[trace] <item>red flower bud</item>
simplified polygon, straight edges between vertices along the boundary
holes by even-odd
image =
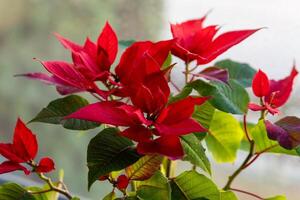
[[[126,189],[129,183],[129,180],[126,175],[120,175],[117,180],[117,188],[121,190]]]

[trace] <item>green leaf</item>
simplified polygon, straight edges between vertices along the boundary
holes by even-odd
[[[167,57],[163,64],[161,69],[163,70],[168,68],[172,63],[172,56],[171,52],[170,52]]]
[[[135,41],[136,40],[121,40],[118,42],[120,47],[122,48],[126,48],[132,45]]]
[[[215,110],[215,109],[209,102],[205,102],[205,103],[199,106],[195,106],[195,110],[193,114],[193,118],[198,121],[201,125],[208,129],[211,121],[212,121]]]
[[[163,157],[160,155],[152,154],[154,155],[146,155],[140,158],[137,162],[130,166],[125,169],[127,177],[132,180],[145,180],[151,177],[159,168],[161,163],[162,163]]]
[[[117,129],[113,128],[108,128],[103,130],[93,138],[90,142],[88,146],[87,157],[87,161],[89,169],[88,178],[88,188],[92,187],[91,186],[100,176],[105,175],[113,171],[117,171],[123,169],[128,166],[136,162],[140,157],[140,156],[133,147],[133,142],[126,138],[119,135]]]
[[[287,200],[287,198],[286,197],[282,195],[278,195],[278,196],[267,198],[264,200]]]
[[[30,121],[31,122],[41,122],[53,124],[59,124],[63,125],[63,127],[67,129],[78,130],[85,130],[94,128],[99,126],[101,124],[97,123],[84,120],[74,119],[72,119],[64,120],[63,118],[68,115],[89,104],[87,100],[79,96],[75,95],[71,95],[66,97],[57,99],[49,103],[46,108],[44,108],[39,112],[35,118]]]
[[[207,146],[209,150],[212,154],[214,158],[217,162],[233,162],[236,158],[236,154],[240,146],[240,144],[243,138],[244,133],[241,127],[239,122],[230,114],[219,111],[215,111],[213,118],[210,124],[208,136],[205,138]]]
[[[185,154],[185,156],[183,159],[183,160],[188,161],[190,161],[192,164],[197,166],[204,170],[206,172],[210,174],[211,174],[211,168],[210,163],[205,153],[205,150],[196,136],[192,134],[187,135],[181,136],[181,143],[182,143]]]
[[[221,197],[220,200],[238,200],[237,196],[231,191],[223,191],[220,193]]]
[[[205,198],[211,200],[220,200],[220,193],[216,185],[210,179],[203,175],[195,171],[187,171],[185,172],[184,172],[174,179],[171,180],[172,196],[172,200],[191,200]]]
[[[249,101],[249,97],[247,92],[240,84],[233,80],[229,80],[228,84],[212,81],[213,82],[208,82],[201,80],[197,80],[187,85],[193,88],[202,96],[210,96],[212,97],[209,101],[214,107],[220,110],[228,113],[237,114],[243,114],[247,112],[247,109]]]
[[[229,78],[235,80],[244,87],[250,87],[252,84],[252,80],[256,72],[256,70],[249,65],[245,63],[241,63],[233,61],[229,59],[225,59],[227,60],[218,61],[220,62],[215,63],[215,66],[225,69],[227,69],[229,73]]]
[[[115,192],[113,191],[111,192],[104,197],[103,200],[114,200],[116,197]]]
[[[35,195],[35,196],[27,192],[24,188],[19,185],[15,183],[6,183],[0,186],[0,199],[7,200],[46,200],[41,198],[40,199],[40,195]]]
[[[74,197],[70,200],[80,200],[80,198],[76,197]]]
[[[170,200],[171,198],[171,189],[167,178],[163,176],[163,174],[159,171],[157,171],[151,178],[147,180],[140,183],[137,190],[137,195],[138,199],[149,200]]]
[[[297,155],[297,154],[296,150],[289,150],[285,149],[280,146],[279,145],[277,141],[271,140],[268,138],[264,122],[263,120],[260,120],[257,125],[250,129],[250,134],[255,142],[255,152],[259,152],[264,151],[269,148],[271,148],[266,152],[281,153],[291,155]]]
[[[36,200],[56,200],[58,199],[58,195],[57,198],[50,198],[52,197],[48,195],[52,193],[57,193],[53,191],[54,192],[50,192],[38,194],[33,194],[33,196],[34,196]],[[49,187],[44,188],[46,187],[41,188],[33,186],[34,187],[32,187],[23,188],[27,190],[27,191],[36,192],[43,191],[49,189]]]
[[[181,91],[181,92],[174,96],[170,97],[168,104],[169,102],[169,104],[180,100],[185,98],[185,97],[189,96],[192,91],[192,87],[189,87],[188,86],[184,87]]]

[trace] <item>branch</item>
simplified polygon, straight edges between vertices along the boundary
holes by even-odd
[[[253,193],[246,191],[238,189],[232,188],[230,188],[230,190],[242,193],[249,195],[261,200],[263,200],[265,199]]]

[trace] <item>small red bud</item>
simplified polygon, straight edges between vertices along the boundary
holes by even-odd
[[[129,180],[126,175],[120,175],[117,180],[117,188],[121,190],[126,189],[129,183]]]

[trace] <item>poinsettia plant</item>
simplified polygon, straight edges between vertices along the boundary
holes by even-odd
[[[58,61],[39,61],[49,73],[38,72],[19,75],[55,86],[58,93],[65,96],[52,101],[35,116],[29,123],[38,122],[62,125],[65,129],[80,130],[99,129],[99,133],[90,141],[87,149],[88,189],[107,180],[112,187],[104,199],[183,200],[207,199],[214,200],[237,200],[236,193],[243,193],[258,199],[286,199],[281,195],[268,198],[262,197],[250,188],[238,188],[233,184],[239,174],[255,162],[262,154],[273,153],[300,156],[300,118],[293,116],[287,116],[276,122],[268,121],[268,115],[276,115],[280,113],[280,107],[286,103],[292,91],[294,80],[298,73],[294,64],[289,76],[280,80],[272,80],[261,70],[257,71],[247,64],[226,60],[211,64],[219,55],[248,38],[261,29],[237,30],[218,34],[220,27],[216,25],[204,26],[206,16],[200,19],[191,20],[178,24],[171,24],[172,39],[155,42],[147,41],[119,41],[115,32],[107,21],[96,42],[88,38],[83,45],[77,44],[59,34],[55,34],[63,47],[70,51],[72,62]],[[55,169],[54,161],[47,157],[35,161],[38,148],[36,137],[19,118],[18,119],[12,144],[0,143],[0,154],[7,159],[0,166],[0,174],[21,170],[26,174],[34,173],[47,185],[43,188],[22,186],[15,183],[5,183],[0,188],[0,199],[41,199],[52,200],[61,195],[68,199],[80,199],[70,193],[62,180],[54,181],[44,174]],[[227,183],[223,187],[214,183],[210,162],[214,160],[219,163],[235,162],[239,149],[248,153],[242,164],[229,176]],[[180,87],[173,75],[173,69],[184,65],[183,75],[186,84]],[[191,168],[179,174],[175,173],[175,162],[191,162]],[[260,117],[255,124],[247,123],[248,112],[260,112]],[[91,103],[76,93],[87,93],[96,98]],[[253,93],[256,98],[252,103],[248,95]],[[177,57],[177,63],[171,61],[173,57]],[[246,89],[252,86],[252,91]]]

